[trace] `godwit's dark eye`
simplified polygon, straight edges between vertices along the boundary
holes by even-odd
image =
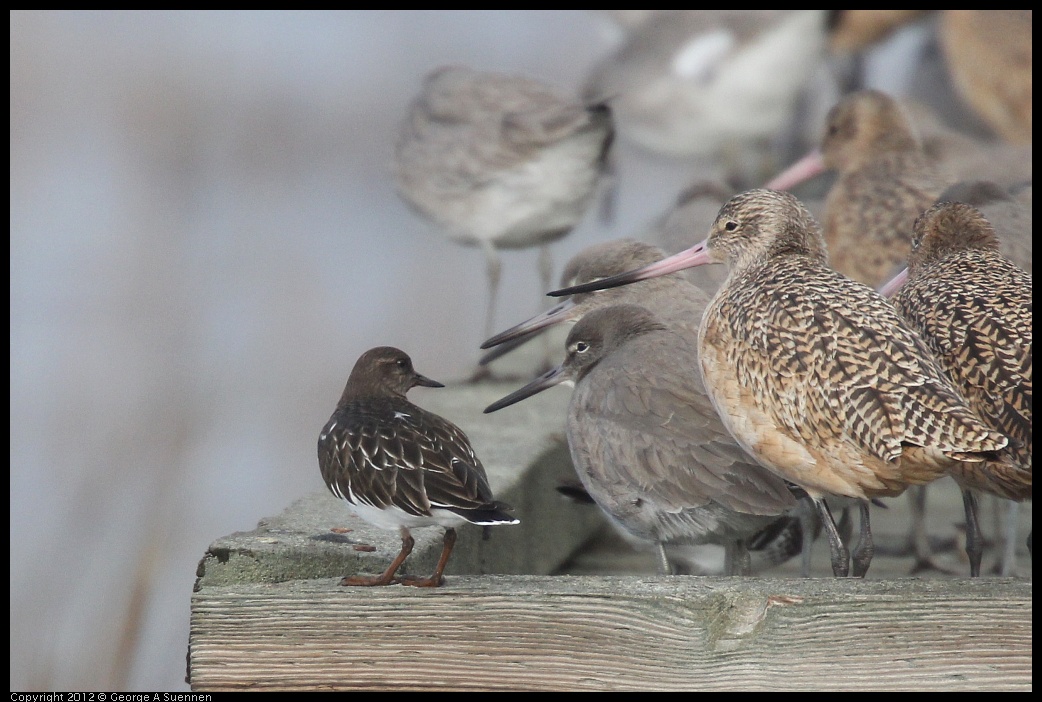
[[[574,346],[576,353],[584,353],[589,350],[589,346],[586,342],[578,341]]]
[[[738,227],[738,223],[732,220],[727,222],[724,227],[726,231],[735,231]]]

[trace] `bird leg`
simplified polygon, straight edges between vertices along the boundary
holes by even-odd
[[[486,258],[486,269],[489,288],[488,308],[486,313],[485,338],[490,338],[495,332],[495,313],[501,274],[502,265],[499,253],[489,241],[482,242],[482,248]]]
[[[803,537],[801,548],[801,577],[809,578],[811,573],[813,544],[820,533],[821,522],[813,508],[809,510],[801,504],[799,515]],[[805,501],[810,498],[801,498]]]
[[[428,578],[422,578],[415,576],[403,576],[400,579],[401,584],[416,587],[437,587],[445,583],[442,575],[454,546],[458,534],[454,528],[446,528],[443,543],[443,549],[437,565],[433,574]]]
[[[491,338],[495,331],[495,311],[502,266],[500,257],[498,252],[490,242],[484,241],[479,244],[486,258],[486,271],[489,288],[485,324],[485,339]],[[469,379],[469,383],[477,383],[491,379],[493,375],[491,370],[487,365],[479,364]]]
[[[657,551],[659,559],[659,563],[658,563],[660,574],[665,575],[669,575],[674,574],[674,570],[669,560],[663,543],[659,542],[657,545]]]
[[[978,510],[976,496],[968,489],[963,489],[962,493],[966,519],[966,551],[970,564],[971,577],[979,577],[983,550],[983,538],[980,528],[977,515]]]
[[[849,573],[850,561],[850,554],[839,535],[831,512],[824,498],[818,497],[814,499],[822,525],[828,537],[833,571],[835,577],[847,577]]]
[[[393,576],[413,549],[415,542],[409,531],[403,526],[400,530],[402,541],[402,549],[386,570],[378,576],[372,576],[356,575],[344,577],[340,582],[340,586],[383,586],[401,582]]]
[[[731,576],[735,575],[746,576],[751,572],[751,557],[744,540],[738,540],[725,544],[725,574]]]
[[[1000,509],[1004,514],[1004,523],[1001,530],[1004,535],[1003,551],[999,565],[999,574],[1004,577],[1008,577],[1014,575],[1016,571],[1016,556],[1017,538],[1019,523],[1019,503],[1003,499],[1000,504],[1004,506],[1005,510]]]
[[[864,578],[874,554],[874,545],[871,533],[869,516],[870,504],[867,500],[860,500],[859,504],[860,514],[860,532],[859,539],[852,556],[854,577]]]

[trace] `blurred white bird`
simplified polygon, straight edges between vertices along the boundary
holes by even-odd
[[[810,84],[818,68],[824,66],[828,18],[827,11],[771,11],[692,10],[655,13],[631,28],[621,46],[597,65],[589,75],[583,94],[590,100],[608,100],[614,112],[621,136],[655,153],[678,157],[701,157],[724,161],[728,178],[744,175],[741,162],[750,148],[758,155],[783,136],[796,112],[802,92]]]
[[[547,245],[567,235],[588,212],[608,164],[607,155],[614,133],[611,111],[605,104],[586,104],[541,82],[521,76],[482,72],[464,66],[441,67],[428,75],[402,127],[395,154],[395,175],[400,196],[418,213],[458,243],[480,247],[486,256],[489,298],[485,327],[486,338],[493,334],[496,298],[501,269],[499,249],[541,246],[542,294],[551,288],[552,265]]]

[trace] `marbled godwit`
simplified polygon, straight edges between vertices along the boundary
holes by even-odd
[[[932,204],[951,180],[926,157],[907,116],[897,101],[880,90],[862,90],[845,97],[830,110],[820,146],[771,180],[766,187],[770,189],[787,190],[827,170],[837,170],[838,177],[827,195],[821,220],[831,265],[846,276],[875,288],[884,284],[905,264],[910,246],[911,228],[916,216]]]
[[[850,555],[838,534],[823,497],[834,494],[858,500],[861,510],[861,537],[853,553],[853,574],[864,577],[872,557],[868,499],[898,495],[910,485],[926,484],[956,469],[961,462],[989,459],[1008,442],[1006,437],[987,428],[965,403],[926,345],[880,294],[830,268],[820,228],[805,207],[791,194],[762,189],[739,194],[723,206],[705,241],[650,266],[582,286],[551,292],[555,296],[595,291],[664,275],[696,265],[727,262],[730,274],[705,311],[699,334],[699,366],[713,402],[729,431],[750,454],[780,476],[805,489],[817,505],[830,542],[834,574],[841,577],[850,571]]]
[[[697,363],[697,351],[689,339],[670,329],[643,306],[625,304],[600,307],[584,315],[569,332],[564,363],[485,409],[491,413],[560,383],[575,384],[569,407],[566,429],[572,459],[584,487],[611,520],[635,538],[658,545],[663,571],[670,572],[665,547],[670,545],[721,543],[728,550],[727,574],[747,574],[750,560],[744,542],[794,509],[798,503],[786,484],[747,456],[720,423],[699,376],[688,372],[687,365]]]
[[[977,209],[962,202],[942,202],[928,209],[915,221],[908,267],[883,289],[899,312],[917,330],[978,416],[991,428],[1006,435],[1011,441],[994,462],[961,464],[951,473],[963,491],[967,522],[966,547],[973,577],[979,576],[983,546],[972,489],[1017,501],[1031,498],[1032,277],[1000,253],[995,230]]]
[[[838,171],[838,177],[827,194],[821,218],[831,265],[842,274],[874,288],[880,287],[904,266],[910,246],[911,227],[916,217],[932,203],[951,179],[925,152],[907,112],[894,98],[879,90],[861,90],[845,96],[830,110],[819,147],[769,182],[766,187],[773,189],[788,189],[827,170]],[[935,567],[925,531],[925,487],[911,491],[913,520],[909,541],[916,558],[915,570]]]
[[[961,202],[971,205],[978,210],[992,226],[998,239],[1000,252],[1026,273],[1032,273],[1032,190],[1030,182],[1006,189],[991,181],[958,181],[945,189],[938,198],[938,202]]]
[[[363,354],[356,362],[336,409],[318,437],[318,455],[322,476],[331,493],[347,502],[351,512],[380,528],[399,531],[403,542],[401,551],[381,576],[345,576],[340,585],[380,586],[395,583],[424,587],[438,587],[456,539],[455,527],[466,522],[482,525],[516,524],[520,521],[508,514],[510,506],[494,499],[483,467],[462,430],[454,424],[407,401],[406,392],[414,386],[439,387],[443,385],[415,372],[410,357],[394,347],[376,347]],[[414,546],[409,528],[438,525],[445,529],[444,548],[432,577],[394,576]]]
[[[465,67],[444,67],[429,73],[402,126],[395,154],[395,173],[399,194],[414,210],[461,244],[479,247],[485,254],[490,292],[485,325],[486,338],[493,333],[496,300],[501,268],[499,249],[541,247],[540,266],[544,291],[550,287],[552,266],[549,245],[572,231],[590,208],[608,163],[607,154],[615,132],[610,109],[603,104],[587,105],[535,80],[520,76],[476,71]]]

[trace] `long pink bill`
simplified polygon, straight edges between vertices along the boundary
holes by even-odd
[[[764,187],[773,190],[788,190],[826,171],[821,151],[816,149],[794,163],[767,183]]]
[[[906,281],[908,277],[908,268],[906,267],[881,288],[879,292],[883,296],[887,298],[891,297]]]
[[[580,285],[570,287],[548,293],[548,295],[556,297],[607,289],[666,275],[689,268],[715,262],[710,260],[707,248],[707,239],[690,248],[644,267]]]

